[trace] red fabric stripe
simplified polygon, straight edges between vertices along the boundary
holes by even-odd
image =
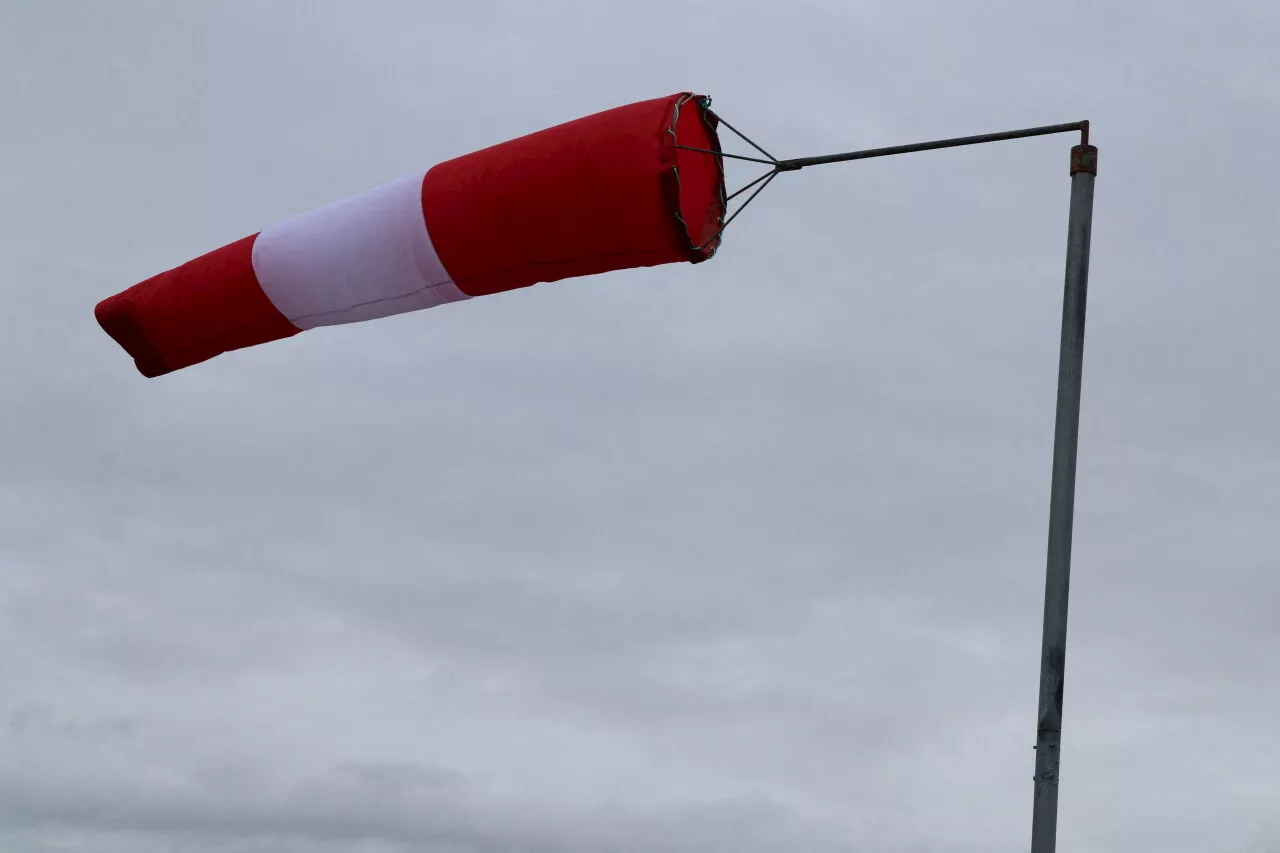
[[[212,358],[227,351],[256,345],[298,334],[298,330],[270,302],[259,285],[251,263],[255,234],[189,261],[183,265],[153,277],[99,303],[94,312],[101,327],[133,357],[139,371],[146,377],[159,376]]]
[[[474,297],[545,282],[627,268],[706,259],[712,250],[694,251],[689,238],[700,244],[719,214],[723,180],[716,157],[677,150],[670,131],[675,105],[684,96],[675,95],[620,107],[560,125],[439,164],[426,173],[423,184],[424,214],[432,242],[446,270],[461,290]],[[678,127],[681,144],[704,148],[716,147],[697,102],[684,102]]]

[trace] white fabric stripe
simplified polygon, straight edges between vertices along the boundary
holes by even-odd
[[[300,329],[362,321],[432,307],[469,298],[453,282],[439,260],[426,228],[420,195],[424,173],[406,177],[300,215],[263,231],[253,244],[252,261],[256,277],[267,297],[286,318]]]

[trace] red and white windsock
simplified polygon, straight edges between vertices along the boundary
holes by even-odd
[[[628,268],[707,259],[716,251],[725,208],[724,178],[720,158],[683,147],[719,151],[715,118],[700,95],[682,93],[601,112],[472,153],[275,225],[139,283],[97,304],[95,313],[101,327],[126,350],[144,376],[155,377],[205,361],[227,351],[258,345],[319,326],[363,321],[546,282]]]

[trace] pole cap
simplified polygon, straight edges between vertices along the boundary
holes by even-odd
[[[1098,150],[1096,146],[1084,144],[1074,146],[1071,150],[1071,161],[1070,174],[1073,175],[1082,172],[1097,175],[1097,158]]]

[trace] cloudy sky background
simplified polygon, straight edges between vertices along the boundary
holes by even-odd
[[[694,88],[779,155],[792,156],[1089,118],[1100,146],[1068,663],[1060,850],[1280,851],[1280,595],[1277,178],[1280,8],[1271,3],[797,2],[133,2],[0,1],[0,676],[0,848],[13,853],[293,853],[831,853],[1025,850],[1029,836],[1038,650],[1070,139],[1057,137],[833,167],[780,178],[736,224],[714,261],[572,281],[349,327],[320,330],[148,382],[93,322],[93,304],[134,282],[294,214],[467,151],[617,104]]]

